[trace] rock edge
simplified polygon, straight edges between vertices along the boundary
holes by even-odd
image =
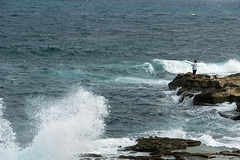
[[[205,153],[199,152],[191,153],[186,151],[182,151],[183,149],[187,149],[189,147],[196,147],[201,145],[201,141],[188,140],[184,139],[168,138],[154,137],[144,138],[142,137],[137,139],[137,144],[133,146],[127,147],[123,150],[125,151],[144,152],[150,152],[149,156],[121,156],[118,158],[123,159],[128,159],[149,160],[162,160],[170,157],[171,159],[182,160],[195,160],[212,159],[217,158],[221,156],[226,159],[230,157],[240,158],[240,150],[228,151],[223,151],[215,153]]]

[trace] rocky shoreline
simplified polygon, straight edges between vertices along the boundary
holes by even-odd
[[[181,73],[183,74],[178,74],[174,80],[168,84],[170,90],[171,89],[175,89],[179,88],[177,95],[181,96],[180,100],[180,104],[185,98],[193,98],[193,105],[214,105],[220,103],[226,102],[231,103],[235,103],[237,104],[237,108],[236,110],[231,112],[232,113],[226,112],[227,113],[219,112],[219,113],[222,117],[229,118],[235,120],[240,120],[240,73],[234,74],[224,77],[218,78],[215,76],[210,76],[202,74],[198,74],[194,80],[192,73]]]
[[[209,147],[205,145],[201,144],[201,142],[192,140],[171,138],[156,137],[152,137],[146,138],[141,137],[136,139],[137,143],[138,144],[121,149],[121,151],[131,153],[115,157],[109,159],[142,160],[209,160],[207,159],[216,160],[240,160],[240,150],[236,148],[229,148]],[[181,96],[180,103],[186,98],[193,98],[193,105],[214,105],[225,102],[232,103],[236,103],[237,107],[236,111],[231,111],[231,113],[226,113],[218,112],[221,116],[226,118],[230,118],[234,120],[240,120],[240,73],[231,75],[226,77],[221,77],[211,76],[199,74],[194,79],[192,73],[184,73],[182,74],[178,74],[174,80],[168,84],[169,88],[170,89],[174,90],[178,89],[177,95]],[[102,155],[89,154],[84,158],[96,159],[100,160],[105,159]],[[136,153],[146,153],[143,155],[136,155]]]
[[[225,113],[219,112],[220,115],[226,118],[230,118],[234,120],[240,120],[240,73],[231,75],[224,77],[211,76],[202,74],[198,74],[194,79],[192,73],[185,73],[181,74],[178,74],[174,80],[168,84],[169,89],[178,89],[177,95],[181,96],[180,103],[186,98],[193,98],[193,105],[214,105],[225,102],[232,103],[236,103],[237,109],[229,114],[230,113]],[[140,152],[150,152],[149,156],[120,156],[119,158],[127,159],[152,160],[172,159],[181,160],[205,160],[209,159],[214,160],[240,160],[240,150],[238,149],[223,148],[209,147],[204,145],[199,141],[188,140],[182,139],[177,139],[154,137],[150,137],[148,138],[138,138],[136,145],[125,148],[125,150],[129,151]]]
[[[137,144],[135,145],[123,148],[121,151],[128,153],[117,157],[113,157],[107,158],[101,155],[94,154],[90,154],[82,155],[80,159],[91,160],[89,159],[100,160],[110,159],[119,160],[209,160],[207,159],[216,160],[240,160],[240,150],[238,149],[210,147],[204,145],[199,141],[183,139],[171,138],[158,137],[154,137],[142,138],[144,137],[137,138]],[[141,152],[145,154],[139,156],[135,153],[139,153]]]
[[[240,150],[236,149],[230,149],[224,150],[220,148],[209,147],[202,145],[200,141],[188,140],[184,139],[168,138],[154,137],[150,137],[148,138],[138,138],[137,140],[137,144],[133,146],[127,147],[124,149],[125,151],[140,152],[145,152],[149,153],[149,156],[121,156],[118,158],[122,159],[126,159],[149,160],[163,160],[167,159],[176,160],[205,160],[209,159],[216,160],[232,159],[232,160],[236,159],[240,159]]]

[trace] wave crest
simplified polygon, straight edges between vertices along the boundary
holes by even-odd
[[[198,65],[199,67],[197,72],[200,74],[216,74],[221,76],[225,76],[231,74],[238,73],[240,69],[240,62],[234,59],[232,59],[225,62],[213,63],[211,63],[199,62]],[[173,60],[155,59],[153,61],[163,66],[163,67],[167,72],[175,74],[190,72],[192,71],[191,65],[190,65],[192,62],[186,60],[182,61]]]

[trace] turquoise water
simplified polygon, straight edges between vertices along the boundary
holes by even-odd
[[[120,154],[119,147],[135,144],[134,137],[154,135],[158,136],[196,139],[209,146],[222,146],[239,148],[239,122],[230,120],[219,116],[218,111],[226,112],[234,110],[237,105],[224,103],[216,106],[193,106],[189,98],[180,104],[176,92],[168,89],[168,83],[173,80],[178,73],[191,72],[191,67],[189,63],[197,59],[199,66],[198,73],[211,74],[222,76],[240,72],[239,46],[240,4],[237,0],[177,0],[154,0],[148,1],[142,0],[118,1],[102,0],[98,1],[88,0],[46,0],[42,1],[36,0],[1,0],[0,5],[0,99],[0,159],[7,160],[32,160],[79,159],[79,154],[90,153],[102,154],[106,157],[115,157]]]

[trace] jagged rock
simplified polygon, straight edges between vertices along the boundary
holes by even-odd
[[[149,156],[121,156],[118,158],[123,159],[127,159],[148,160],[163,160],[167,158],[168,159],[183,160],[204,160],[213,158],[217,156],[221,156],[226,159],[232,158],[233,157],[237,158],[240,157],[240,152],[239,150],[231,151],[223,151],[219,153],[218,152],[214,153],[201,153],[202,149],[199,148],[199,153],[197,152],[188,152],[187,149],[189,147],[193,148],[194,147],[201,147],[201,143],[200,141],[188,140],[184,139],[166,138],[154,137],[150,137],[148,138],[138,138],[137,140],[137,144],[133,146],[127,147],[124,149],[125,151],[144,152],[150,152]],[[194,150],[198,152],[198,149]]]
[[[138,142],[136,145],[124,148],[126,149],[124,150],[128,150],[140,152],[148,152],[165,154],[170,152],[172,150],[186,149],[188,147],[193,146],[197,146],[201,145],[201,142],[199,141],[188,140],[182,139],[174,139],[166,138],[154,137],[151,137],[147,138],[138,138],[137,141]]]
[[[102,155],[89,153],[90,154],[84,154],[79,156],[82,157],[89,157],[93,158],[94,156],[94,158],[98,157],[102,157]]]
[[[180,88],[177,94],[183,96],[182,100],[187,96],[192,95],[191,90],[197,89],[200,90],[200,93],[196,94],[193,100],[194,105],[214,104],[226,102],[230,102],[230,103],[239,101],[240,99],[240,73],[231,75],[226,77],[218,78],[209,78],[209,76],[201,74],[198,74],[194,80],[193,77],[192,73],[184,73],[182,74],[178,74],[175,79],[171,82],[168,85],[170,89],[175,89]],[[238,111],[240,111],[240,107],[238,107]]]
[[[232,114],[219,112],[219,113],[222,117],[229,118],[235,120],[240,120],[240,73],[231,75],[226,77],[218,78],[212,78],[206,75],[200,74],[197,75],[195,80],[193,77],[192,73],[184,73],[182,74],[178,74],[174,80],[168,84],[169,88],[171,89],[175,89],[179,88],[177,95],[181,95],[180,102],[183,102],[186,97],[190,97],[189,98],[193,97],[193,104],[196,105],[205,105],[221,103],[226,102],[231,102],[229,103],[236,102],[237,107],[236,112],[237,113]]]

